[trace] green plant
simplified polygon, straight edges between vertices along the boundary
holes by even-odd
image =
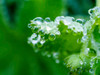
[[[75,72],[75,75],[78,74],[82,74],[84,72],[88,72],[92,75],[96,74],[97,75],[97,66],[99,62],[100,56],[100,22],[100,9],[99,7],[95,7],[95,8],[89,10],[90,18],[90,20],[86,21],[82,19],[76,19],[72,17],[66,17],[62,16],[58,17],[53,21],[50,20],[50,18],[46,18],[44,21],[41,17],[34,18],[36,19],[31,20],[31,22],[28,26],[32,31],[33,32],[32,36],[28,38],[28,43],[32,45],[36,53],[37,52],[39,51],[43,54],[41,55],[45,55],[49,57],[53,57],[54,61],[55,59],[56,63],[59,63],[63,61],[63,60],[65,61],[64,64],[66,67],[70,68],[70,71],[74,74]]]

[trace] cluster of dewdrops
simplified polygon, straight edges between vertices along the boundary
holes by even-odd
[[[90,20],[85,23],[84,28],[84,33],[83,31],[84,36],[82,37],[82,41],[88,40],[86,39],[88,38],[87,35],[88,30],[90,30],[93,24],[96,23],[95,25],[99,25],[97,21],[97,23],[95,22],[99,17],[100,19],[100,7],[95,7],[93,8],[88,11],[90,15]],[[91,44],[92,42],[93,46],[97,43],[95,41],[94,38],[92,34]],[[89,48],[87,48],[86,51],[87,54],[89,52]],[[99,29],[99,31],[100,31],[100,30]],[[99,50],[98,49],[98,51],[99,51]]]
[[[62,17],[57,17],[55,20],[55,21],[59,26],[61,20],[64,24],[64,25],[68,26],[68,29],[70,29],[76,33],[79,32],[83,32],[83,28],[82,23],[85,21],[81,19],[74,20],[76,19],[72,17],[68,17],[60,16]]]
[[[82,40],[82,42],[86,42],[84,41],[87,40],[88,36],[87,38],[87,34],[88,30],[90,30],[92,26],[95,22],[97,18],[100,18],[100,7],[96,7],[89,10],[90,17],[90,20],[86,22],[84,26],[84,30]],[[89,72],[92,73],[94,73],[93,67],[96,62],[97,65],[98,61],[97,56],[93,57],[92,57],[90,61],[90,68]],[[90,48],[86,48],[85,53],[88,57],[88,53],[90,50]],[[95,44],[95,40],[93,39],[92,40],[91,42],[94,44]],[[93,34],[92,37],[93,38]],[[97,24],[98,26],[98,23]],[[85,61],[85,63],[86,63],[86,62]]]
[[[35,49],[36,47],[35,52],[37,52],[39,51],[39,47],[40,49],[44,44],[45,42],[49,40],[50,41],[54,41],[56,39],[57,35],[61,35],[60,31],[59,30],[58,25],[60,25],[61,20],[65,26],[66,25],[68,28],[69,29],[75,32],[76,33],[83,32],[83,27],[82,23],[85,22],[81,19],[77,19],[76,21],[73,17],[68,17],[61,16],[57,17],[54,21],[51,21],[49,17],[48,17],[43,20],[43,18],[39,17],[36,18],[30,21],[32,22],[29,24],[28,25],[29,29],[30,27],[31,29],[33,32],[33,33],[28,39],[28,43],[33,45],[33,46]],[[53,52],[52,54],[54,59],[56,59],[56,63],[57,63],[61,62],[58,60],[59,56],[59,53],[57,52]],[[43,53],[44,55],[47,54],[49,54],[46,56],[51,57],[51,56],[47,51]],[[68,30],[65,31],[68,33]]]
[[[96,18],[94,19],[99,18],[100,18],[100,7],[96,7],[94,8],[93,8],[89,10],[90,18]]]
[[[95,22],[97,18],[100,18],[100,7],[95,7],[91,9],[90,8],[88,12],[90,16],[90,20],[86,22],[84,26],[84,30],[83,34],[84,36],[82,38],[82,42],[84,42],[87,38],[87,30],[90,30],[92,26]],[[100,34],[100,29],[99,32]],[[98,26],[98,23],[97,24]]]
[[[85,42],[83,41],[87,40],[87,30],[90,30],[86,28],[90,28],[92,24],[96,23],[94,22],[96,21],[92,19],[99,18],[100,18],[100,9],[99,7],[95,7],[95,8],[89,10],[90,18],[91,19],[93,20],[91,21],[87,21],[89,22],[85,23],[85,26],[83,26],[84,24],[84,20],[80,19],[76,19],[72,17],[67,17],[61,16],[57,17],[54,21],[51,21],[49,17],[48,17],[44,19],[40,17],[34,18],[36,19],[31,20],[31,22],[32,23],[28,24],[28,27],[32,30],[33,34],[28,38],[28,43],[32,45],[35,49],[34,48],[35,52],[38,52],[41,47],[43,47],[43,46],[46,42],[46,41],[50,40],[48,41],[52,41],[56,40],[56,37],[62,34],[61,33],[59,30],[58,26],[61,25],[61,22],[71,30],[77,34],[78,33],[83,32],[83,36],[81,40],[81,42]],[[43,55],[47,55],[45,56],[51,57],[51,55],[52,55],[56,62],[57,63],[61,62],[60,61],[59,59],[60,53],[58,52],[52,52],[52,54],[48,53],[48,51],[46,51],[41,54]],[[91,58],[90,66],[91,70],[90,68],[89,72],[92,73],[94,72],[93,68],[92,70],[94,63],[96,58],[98,57],[93,57],[94,58]],[[80,63],[82,66],[80,66],[80,68],[81,70],[83,65],[87,64],[88,63],[84,61],[86,60],[83,61],[80,61]],[[88,52],[90,51],[90,48],[86,48],[86,52],[85,52],[88,56]],[[98,61],[97,59],[96,61],[97,64],[98,62]],[[65,31],[68,33],[68,30]],[[71,62],[70,66],[71,68],[71,64],[72,64]],[[87,27],[88,26],[90,27]]]
[[[57,24],[54,22],[49,19],[51,18],[45,18],[45,20],[44,20],[40,17],[38,17],[36,18],[30,21],[32,22],[27,26],[32,29],[33,33],[31,37],[28,38],[28,43],[32,43],[33,45],[34,46],[39,43],[40,45],[41,43],[41,47],[47,40],[52,40],[50,41],[54,40],[56,35],[60,35],[60,33],[57,27]]]

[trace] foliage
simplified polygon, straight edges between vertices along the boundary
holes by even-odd
[[[76,19],[72,17],[67,16],[67,17],[62,16],[58,17],[53,21],[51,21],[48,17],[43,20],[41,17],[38,17],[30,21],[32,22],[27,26],[32,30],[33,33],[32,36],[28,38],[28,43],[34,48],[35,52],[41,51],[42,55],[44,55],[48,57],[53,57],[53,58],[57,64],[58,63],[65,61],[64,65],[69,68],[72,73],[74,74],[74,73],[78,74],[82,74],[86,72],[89,74],[94,75],[99,75],[98,68],[99,63],[100,59],[100,7],[96,7],[94,8],[89,10],[90,20],[86,21],[86,22],[82,19]]]

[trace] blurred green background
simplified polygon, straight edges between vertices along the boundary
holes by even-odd
[[[31,35],[31,31],[27,26],[30,21],[31,20],[36,17],[44,17],[42,18],[50,17],[53,21],[55,17],[63,15],[64,16],[70,16],[86,18],[88,17],[88,9],[89,9],[95,6],[96,2],[95,0],[0,0],[0,75],[68,75],[68,71],[69,72],[62,64],[56,64],[52,59],[52,58],[43,57],[40,53],[34,53],[34,52],[33,48],[29,45],[27,43],[27,38]]]

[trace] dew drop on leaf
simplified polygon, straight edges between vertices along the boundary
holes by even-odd
[[[33,44],[33,45],[37,44],[37,43],[40,39],[41,38],[39,34],[38,37],[36,33],[34,33],[31,35],[32,36],[28,38],[28,42]]]
[[[55,40],[55,36],[56,35],[52,34],[50,35],[49,36],[49,40],[51,41]]]
[[[50,22],[51,21],[49,17],[47,17],[46,19],[45,17],[45,22]]]
[[[34,32],[31,37],[34,38],[38,37],[37,36],[36,32],[35,34]]]
[[[75,21],[75,18],[72,18],[72,21]]]
[[[31,24],[28,24],[28,28],[31,28]]]
[[[94,62],[92,60],[90,63],[90,67],[92,68],[94,64]]]
[[[94,10],[92,9],[90,9],[89,12],[89,14],[93,14]]]
[[[82,19],[78,19],[75,21],[82,24],[83,22],[83,20]]]
[[[95,70],[91,69],[90,68],[89,73],[94,73],[94,71]]]
[[[86,54],[88,55],[90,48],[86,48],[85,53]]]
[[[97,19],[95,18],[100,18],[100,7],[96,7],[94,8],[89,10],[90,18],[93,19],[91,18]]]
[[[44,31],[42,30],[40,30],[39,33],[42,37],[44,35]]]
[[[80,64],[83,65],[83,61],[80,61]]]
[[[31,40],[37,40],[39,38],[37,37],[36,37]]]
[[[45,42],[45,40],[40,40],[40,43],[43,45]]]
[[[55,19],[55,23],[60,24],[60,21],[64,19],[64,16],[60,16]]]
[[[34,24],[39,24],[43,23],[43,19],[40,17],[38,17],[34,19],[30,22]]]
[[[84,42],[86,42],[84,41],[88,38],[87,37],[86,35],[82,37],[81,41]]]

